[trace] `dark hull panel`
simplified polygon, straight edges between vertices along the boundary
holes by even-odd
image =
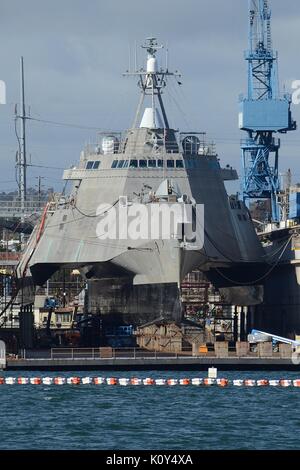
[[[171,320],[180,322],[182,318],[182,312],[180,300],[180,293],[178,287],[175,283],[167,284],[157,284],[134,286],[129,280],[123,279],[116,280],[112,279],[108,280],[88,281],[88,311],[95,314],[100,313],[106,325],[111,324],[128,324],[139,325],[159,319]]]

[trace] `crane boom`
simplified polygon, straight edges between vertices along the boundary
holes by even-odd
[[[300,341],[293,340],[276,335],[253,329],[251,332],[250,337],[250,341],[248,342],[258,342],[262,340],[264,340],[264,338],[269,338],[273,341],[279,342],[292,345],[295,347],[299,347],[300,345]]]

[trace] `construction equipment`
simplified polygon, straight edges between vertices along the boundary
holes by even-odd
[[[251,343],[257,343],[261,342],[270,341],[270,340],[274,343],[281,343],[290,344],[295,348],[299,347],[300,345],[300,341],[293,340],[276,335],[253,329],[250,335],[248,335],[248,342]]]
[[[240,129],[246,131],[248,135],[247,139],[242,141],[241,147],[244,178],[243,183],[243,200],[248,201],[252,199],[271,199],[271,207],[270,222],[280,222],[280,205],[278,199],[280,189],[278,169],[278,163],[280,144],[280,139],[273,138],[275,133],[285,133],[296,129],[296,122],[292,119],[291,110],[291,97],[288,93],[281,95],[279,91],[278,66],[278,53],[272,49],[271,22],[271,11],[267,0],[249,0],[249,50],[244,54],[248,64],[248,93],[246,98],[242,98],[240,103],[239,124]]]

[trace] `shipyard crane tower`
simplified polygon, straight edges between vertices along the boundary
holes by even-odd
[[[280,211],[278,197],[280,191],[278,169],[278,157],[280,145],[280,139],[274,137],[274,133],[284,133],[296,129],[296,122],[293,121],[291,113],[291,96],[287,94],[281,95],[279,90],[278,67],[278,53],[272,49],[271,20],[271,13],[268,0],[249,0],[249,48],[244,55],[248,63],[248,94],[246,98],[242,98],[240,105],[239,120],[240,129],[246,131],[248,135],[241,145],[243,169],[243,201],[248,202],[252,199],[267,199],[271,200],[272,220],[277,223],[280,219]]]

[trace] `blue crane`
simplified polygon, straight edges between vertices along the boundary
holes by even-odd
[[[247,138],[242,141],[241,146],[243,170],[243,200],[247,203],[252,199],[269,199],[271,203],[271,220],[277,223],[280,219],[280,214],[278,197],[280,189],[278,169],[278,160],[280,145],[280,139],[274,137],[275,133],[285,133],[296,129],[296,122],[292,120],[291,107],[291,97],[288,93],[281,95],[279,90],[278,67],[278,53],[272,49],[271,18],[271,13],[268,0],[249,0],[249,48],[244,55],[248,63],[248,93],[246,98],[242,98],[240,103],[239,122],[240,129],[247,132]]]

